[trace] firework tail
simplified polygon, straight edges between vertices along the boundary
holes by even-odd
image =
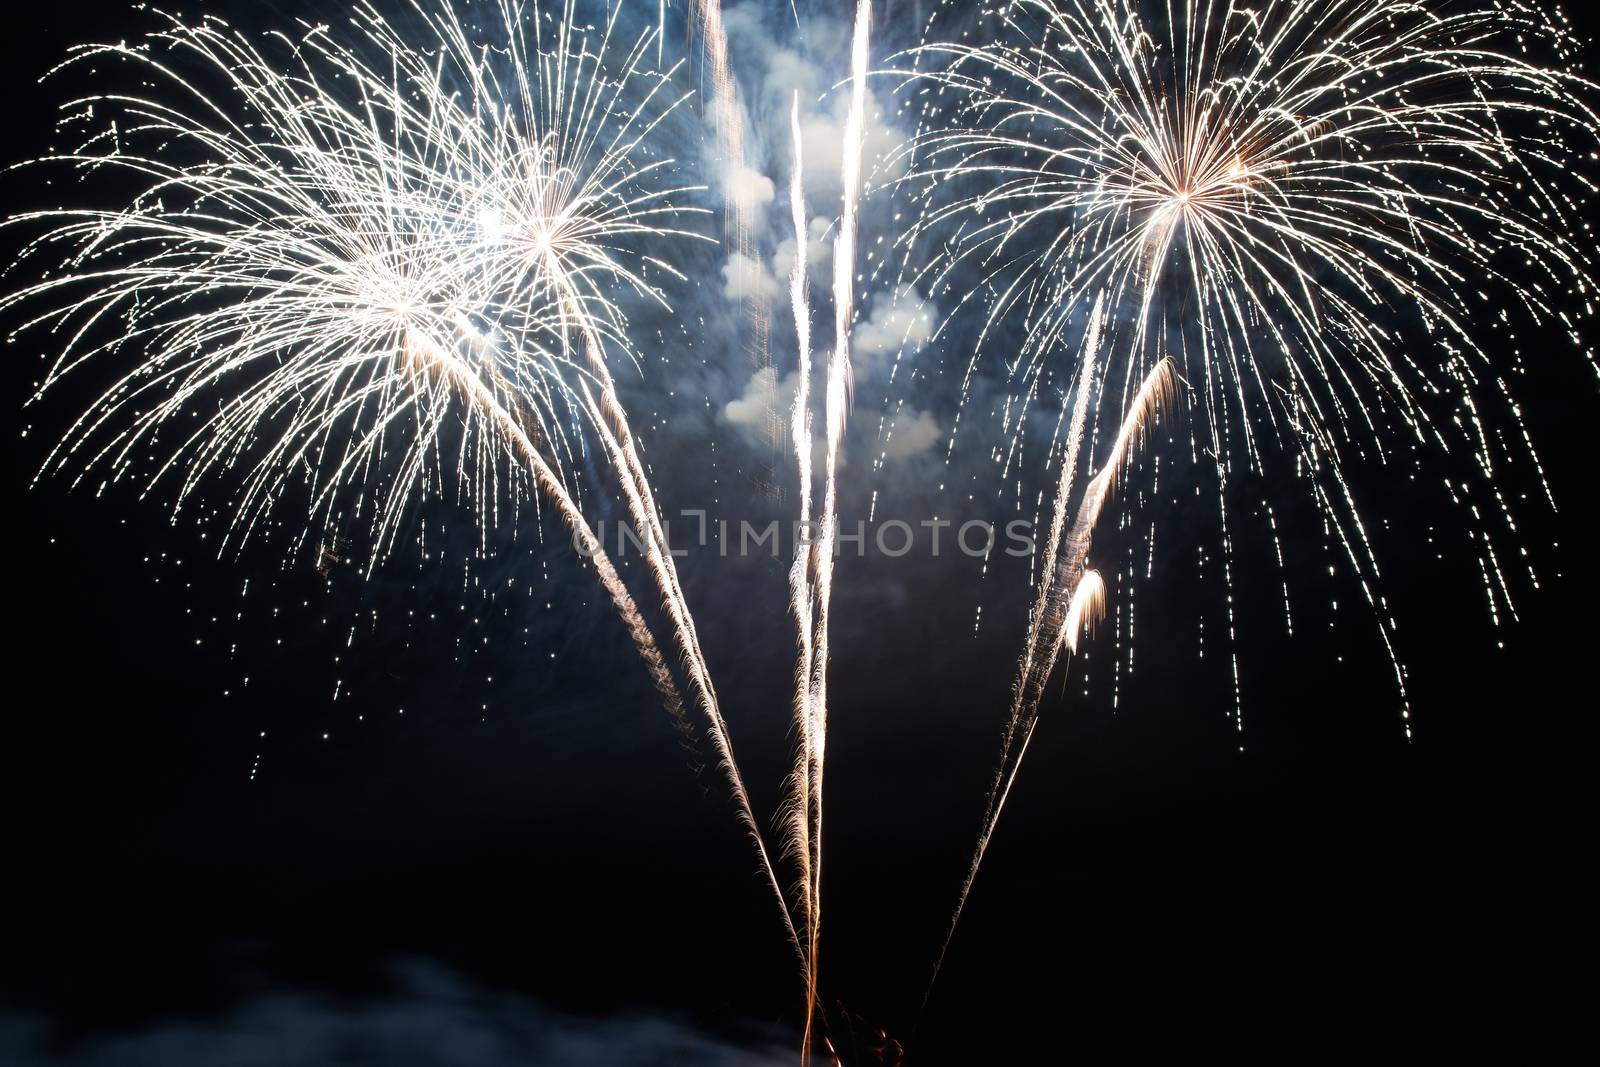
[[[756,851],[764,877],[774,893],[791,944],[804,961],[804,949],[757,820],[734,753],[732,742],[677,572],[644,466],[637,452],[625,410],[619,402],[597,333],[585,322],[582,344],[590,367],[600,382],[599,397],[586,381],[580,391],[584,405],[610,459],[636,528],[644,535],[646,559],[672,626],[682,660],[708,727],[708,734],[737,806],[739,818]]]
[[[1023,722],[1026,688],[1032,679],[1040,634],[1052,592],[1057,551],[1066,525],[1066,514],[1083,434],[1104,318],[1103,293],[1094,306],[1068,425],[1056,491],[1053,498],[1051,527],[1045,543],[1039,590],[1029,619],[1029,628],[1001,748],[1001,758],[990,788],[980,835],[934,966],[923,1002],[925,1007],[951,942],[1009,786],[1006,776],[1012,749]],[[1032,728],[1024,730],[1024,749]]]
[[[732,279],[751,327],[751,356],[758,374],[772,369],[768,338],[769,329],[767,301],[757,288],[744,284],[742,267],[757,255],[751,224],[754,206],[748,183],[745,144],[745,116],[738,99],[737,82],[731,68],[727,35],[719,0],[691,0],[691,18],[703,41],[706,77],[709,82],[713,113],[712,120],[724,166],[724,225],[742,269]],[[782,432],[774,388],[765,391],[766,424],[774,456],[781,443]]]
[[[735,175],[744,165],[744,129],[737,102],[736,83],[731,68],[726,30],[723,22],[720,0],[692,0],[692,18],[702,38],[706,62],[706,77],[710,81],[714,124],[720,149],[729,166],[735,169]],[[743,198],[732,194],[731,186],[725,192],[733,224],[741,234],[747,233],[748,227],[745,215],[748,209]]]
[[[1068,609],[1062,639],[1070,653],[1075,653],[1081,636],[1092,630],[1105,617],[1106,591],[1103,579],[1097,571],[1091,569],[1084,571],[1075,588]]]
[[[163,217],[159,203],[149,220],[139,210],[106,214],[105,233],[116,234],[119,226],[145,226],[169,241],[191,236],[180,248],[216,247],[224,268],[232,262],[235,273],[207,265],[191,269],[157,260],[157,266],[89,276],[83,280],[105,279],[103,290],[66,309],[93,309],[98,301],[110,306],[135,294],[146,284],[156,293],[209,286],[236,290],[243,285],[237,274],[267,282],[305,267],[305,256],[322,248],[313,241],[329,236],[320,230],[308,237],[303,222],[281,233],[266,225],[257,225],[256,215],[263,203],[285,203],[292,219],[305,212],[334,232],[336,256],[343,254],[347,216],[318,211],[317,191],[328,190],[361,210],[391,211],[397,201],[387,183],[398,181],[400,170],[390,167],[396,149],[379,130],[379,120],[368,114],[374,106],[383,106],[396,127],[414,131],[422,147],[421,155],[400,160],[414,169],[404,172],[422,184],[427,194],[449,198],[457,180],[455,170],[434,172],[435,152],[467,170],[483,160],[472,153],[486,147],[473,141],[456,156],[458,138],[477,128],[477,115],[454,111],[456,97],[446,94],[434,68],[421,69],[412,64],[402,43],[370,8],[363,8],[371,41],[377,47],[394,49],[395,60],[416,83],[433,109],[412,107],[384,77],[314,30],[308,36],[310,55],[331,64],[357,84],[368,111],[349,113],[330,99],[313,108],[301,108],[301,101],[291,93],[295,106],[289,108],[283,86],[290,83],[239,37],[226,36],[219,22],[191,31],[169,17],[168,43],[181,43],[211,60],[257,109],[268,109],[262,120],[268,134],[276,134],[295,155],[296,163],[312,176],[261,163],[270,156],[265,147],[274,144],[231,120],[225,109],[206,99],[205,121],[189,121],[181,112],[129,98],[125,101],[135,112],[148,111],[176,132],[187,133],[241,168],[252,167],[261,172],[261,201],[234,193],[234,187],[210,177],[208,170],[187,174],[179,169],[118,151],[107,159],[168,179],[166,185],[212,198],[207,203],[242,204],[252,221],[243,235],[215,232]],[[563,346],[574,335],[598,388],[591,389],[587,380],[571,393],[599,433],[637,526],[647,536],[649,567],[659,589],[700,711],[704,714],[718,757],[739,807],[739,817],[751,835],[765,875],[772,886],[792,942],[799,951],[800,942],[751,809],[748,794],[738,768],[701,647],[667,545],[644,466],[640,460],[606,361],[602,337],[608,332],[578,290],[577,283],[552,251],[546,253],[537,268],[553,281]],[[628,629],[669,711],[682,723],[683,702],[665,659],[608,557],[604,555],[560,477],[535,442],[529,417],[518,400],[502,401],[483,379],[426,331],[408,330],[398,339],[398,364],[410,378],[416,376],[464,397],[470,409],[502,438],[506,450],[523,460],[534,482],[554,503],[582,549],[594,560],[597,573]],[[333,276],[331,281],[316,277],[329,290],[292,291],[291,297],[306,300],[317,313],[327,315],[343,301],[366,299],[367,288],[381,288],[390,280],[368,262],[314,258],[311,265]],[[282,396],[300,394],[295,370],[278,376],[286,384],[264,391],[265,401],[225,408],[222,416],[231,420],[225,428],[236,437],[244,437],[240,419],[272,412]],[[407,271],[414,265],[420,277],[445,265],[447,274],[465,269],[446,255],[455,245],[407,244],[396,257]],[[470,80],[482,75],[453,14],[447,7],[437,20],[429,19],[446,48],[456,47]],[[61,233],[85,232],[95,248],[105,236],[93,230],[91,213],[62,213],[52,216],[67,219]],[[323,339],[296,332],[305,316],[282,316],[291,327],[282,333],[284,345],[296,340],[312,346],[312,371]],[[515,65],[523,106],[537,97],[524,66],[528,57],[517,51]],[[82,54],[117,53],[148,63],[165,72],[160,63],[124,46],[85,49]],[[178,401],[163,402],[155,416],[141,415],[141,431],[178,410]],[[558,66],[566,63],[572,46],[566,31],[571,21],[569,8],[561,25]],[[410,304],[406,298],[379,298],[374,314],[398,316],[394,308]],[[48,290],[64,282],[53,280],[4,299],[4,304]],[[385,411],[381,425],[402,410],[386,385],[377,395],[396,407]],[[440,220],[455,220],[454,205],[427,202],[423,206],[440,209]],[[332,402],[307,418],[321,418],[325,409],[336,415],[345,396],[334,393]],[[608,111],[591,100],[582,106],[585,118]],[[395,222],[387,217],[377,219],[377,233],[393,233]],[[458,317],[455,329],[463,338],[472,331],[471,324]],[[180,321],[197,331],[206,325],[201,316]],[[370,453],[372,434],[356,451],[358,459]],[[225,366],[234,353],[226,348],[213,360]],[[253,482],[250,493],[262,493],[272,482]],[[423,454],[414,447],[407,470],[411,471]],[[510,8],[501,8],[509,30],[515,23]],[[240,343],[240,356],[254,355],[248,341]],[[337,377],[325,389],[341,389],[346,379]],[[75,163],[94,163],[93,157],[67,157]],[[490,368],[498,384],[508,384],[496,368]],[[347,405],[357,404],[368,394],[355,393]],[[193,388],[178,391],[179,401],[193,395]],[[469,258],[477,254],[477,245],[458,254]],[[292,450],[288,440],[271,454]],[[562,96],[549,105],[559,111],[564,105]],[[327,151],[328,143],[340,145],[340,152]],[[293,430],[303,432],[308,424],[296,423]],[[637,50],[628,62],[631,77]],[[206,121],[219,124],[217,132],[205,125]],[[436,417],[429,424],[430,434],[439,423]],[[197,379],[203,383],[212,380],[209,374]],[[403,498],[396,492],[389,497],[395,502]],[[351,162],[370,159],[370,166]],[[187,477],[186,488],[198,476]],[[276,217],[259,221],[275,224]],[[590,82],[590,90],[604,83]],[[499,160],[491,152],[485,159]],[[27,217],[52,217],[45,213]],[[104,418],[96,408],[96,420]]]
[[[1100,470],[1088,483],[1073,527],[1068,536],[1066,564],[1077,569],[1068,573],[1069,587],[1075,585],[1085,563],[1094,528],[1117,475],[1145,427],[1162,407],[1170,408],[1175,386],[1173,366],[1169,359],[1161,359],[1147,375],[1124,417],[1110,454]]]
[[[797,335],[798,363],[795,398],[791,414],[791,437],[798,473],[799,528],[807,533],[804,542],[797,545],[789,573],[791,609],[795,622],[798,654],[795,672],[794,713],[797,737],[797,747],[786,800],[787,839],[784,851],[798,864],[798,892],[807,946],[815,924],[812,865],[812,777],[814,741],[810,684],[813,667],[813,606],[809,565],[812,504],[811,498],[813,433],[810,409],[811,346],[806,253],[807,228],[803,183],[803,156],[798,92],[794,93],[790,117],[792,140],[791,205],[797,252],[790,280],[791,307]],[[817,998],[815,977],[808,950],[805,969],[807,1013]]]
[[[1105,466],[1087,483],[1072,529],[1062,538],[1101,334],[1105,324],[1102,293],[1095,306],[1068,433],[1063,464],[1052,509],[1051,531],[1045,547],[1039,590],[1017,676],[999,762],[980,834],[925,993],[924,1007],[932,991],[967,900],[1038,721],[1042,695],[1062,647],[1075,652],[1081,629],[1097,620],[1104,607],[1104,585],[1098,574],[1084,569],[1090,535],[1114,480],[1115,470],[1124,463],[1140,433],[1173,391],[1173,374],[1170,360],[1161,359],[1147,376],[1129,408]]]
[[[834,545],[838,521],[837,462],[847,418],[850,371],[849,334],[853,315],[855,252],[865,118],[867,64],[869,58],[870,0],[858,0],[851,46],[851,93],[844,134],[840,228],[834,245],[833,280],[835,343],[827,362],[824,408],[825,454],[820,521],[812,549],[814,615],[809,703],[810,883],[807,935],[808,979],[806,1031],[801,1052],[808,1059],[813,1039],[821,910],[823,785],[825,776],[827,725],[827,676]],[[802,243],[798,255],[805,255]]]
[[[419,372],[456,390],[465,402],[496,426],[527,468],[537,485],[555,505],[559,516],[577,540],[579,549],[593,563],[598,577],[630,635],[662,699],[665,709],[682,728],[686,720],[681,696],[652,633],[609,558],[564,485],[540,453],[525,428],[524,420],[506,407],[463,362],[427,338],[415,333],[407,337],[403,352],[406,361]]]

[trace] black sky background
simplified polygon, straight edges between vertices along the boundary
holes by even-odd
[[[964,559],[843,562],[830,760],[825,985],[836,1016],[910,1042],[913,1063],[1018,1062],[1027,1050],[1174,1040],[1202,1047],[1270,1037],[1284,1056],[1339,1040],[1537,1043],[1580,1008],[1563,973],[1588,942],[1586,786],[1579,726],[1592,710],[1595,374],[1554,332],[1515,387],[1562,511],[1519,506],[1541,587],[1519,594],[1520,622],[1494,629],[1453,512],[1397,473],[1362,472],[1404,644],[1418,737],[1402,740],[1391,673],[1365,609],[1346,589],[1334,614],[1312,576],[1293,640],[1281,634],[1279,576],[1270,563],[1238,568],[1246,750],[1239,752],[1225,659],[1196,659],[1196,617],[1216,619],[1218,588],[1194,581],[1192,560],[1216,540],[1202,516],[1172,525],[1140,601],[1139,674],[1124,683],[1116,714],[1091,650],[1090,698],[1050,703],[931,1003],[921,998],[981,810],[1017,643],[1022,572],[1002,569],[980,583]],[[792,1045],[799,992],[783,934],[714,774],[695,775],[620,631],[561,543],[498,540],[493,559],[472,561],[465,517],[455,521],[456,562],[428,569],[402,559],[365,583],[352,571],[327,583],[268,543],[220,560],[192,523],[170,524],[162,502],[30,483],[71,403],[17,411],[38,374],[31,344],[7,352],[12,412],[9,695],[4,746],[4,1041],[24,1055],[88,1058],[102,1042],[168,1027],[296,1026],[296,1013],[249,1013],[266,998],[299,995],[353,1019],[374,1004],[503,997],[558,1018],[675,1020],[716,1046]],[[685,569],[747,775],[770,812],[783,759],[787,656],[781,565],[698,556]],[[75,40],[129,36],[145,24],[123,4],[94,2],[35,9],[5,34],[6,158],[25,159],[47,145],[53,94],[33,82]],[[710,423],[656,440],[663,478],[754,513],[763,508]],[[462,1051],[423,1034],[403,1047],[349,1042],[340,1062],[576,1062],[536,1042]],[[1320,536],[1289,536],[1288,549],[1312,573],[1323,553]],[[7,178],[7,210],[52,194]],[[288,1035],[261,1063],[308,1063]],[[711,1053],[675,1052],[636,1062],[712,1062]],[[418,965],[451,977],[420,987],[406,976]],[[971,637],[974,597],[996,623]],[[1241,531],[1241,556],[1271,551]]]

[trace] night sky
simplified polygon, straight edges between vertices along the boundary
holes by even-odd
[[[389,559],[319,575],[294,522],[219,557],[216,520],[170,519],[170,495],[34,480],[47,449],[104,383],[92,372],[31,406],[43,337],[8,345],[11,698],[7,702],[0,1061],[29,1064],[716,1064],[792,1062],[803,1008],[794,959],[720,778],[663,713],[621,626],[550,515],[523,511],[481,537],[470,511],[437,501],[418,510]],[[1576,1006],[1561,963],[1580,952],[1580,725],[1592,700],[1595,372],[1554,329],[1530,338],[1513,385],[1557,501],[1553,512],[1526,465],[1502,475],[1538,585],[1513,572],[1518,618],[1493,624],[1462,510],[1432,486],[1471,460],[1430,455],[1356,470],[1406,664],[1415,738],[1403,738],[1393,671],[1350,574],[1333,574],[1320,520],[1283,468],[1242,478],[1233,510],[1235,641],[1227,643],[1215,502],[1171,493],[1138,504],[1160,531],[1148,578],[1138,579],[1136,660],[1104,630],[1047,698],[1041,723],[931,999],[927,982],[982,813],[1030,598],[1026,559],[843,557],[835,596],[822,991],[851,1063],[878,1063],[871,1035],[886,1030],[918,1064],[1022,1062],[1030,1050],[1177,1042],[1197,1049],[1268,1040],[1286,1057],[1340,1040],[1426,1046],[1538,1039]],[[737,307],[722,299],[721,248],[696,247],[673,321],[641,320],[664,339],[623,387],[664,505],[764,523],[791,507],[763,484],[794,477],[739,418],[751,374]],[[916,358],[926,378],[888,383],[881,354],[866,353],[843,477],[845,518],[890,517],[1013,518],[1015,494],[975,493],[989,462],[985,399],[1007,388],[991,367],[951,460],[943,454],[970,327],[954,327]],[[788,757],[792,623],[785,613],[785,560],[694,549],[680,564],[757,812],[771,817]],[[43,153],[62,91],[34,82],[76,40],[130,38],[150,23],[123,2],[44,4],[5,32],[7,161]],[[787,4],[733,11],[734,57],[759,128],[779,111],[773,48],[797,30]],[[838,78],[847,4],[812,0],[802,55],[818,95]],[[337,4],[277,2],[206,7],[266,28],[302,15],[336,21]],[[870,462],[879,414],[911,395],[910,439],[881,469]],[[1155,435],[1166,485],[1194,472],[1181,419]],[[1283,576],[1254,500],[1278,504],[1296,626],[1283,624]],[[61,199],[33,174],[3,176],[6,213]],[[913,42],[914,0],[895,0],[874,57]],[[784,146],[758,134],[755,162],[781,185],[772,218],[786,212]],[[887,316],[892,284],[869,267],[861,317]],[[892,228],[892,202],[868,195],[862,247]],[[1095,556],[1114,562],[1145,542],[1115,528],[1096,540]],[[619,515],[597,468],[585,504],[608,523]],[[774,318],[773,358],[793,349],[793,327]],[[678,11],[668,44],[691,57]],[[838,193],[817,177],[813,213]],[[206,495],[226,515],[227,484]]]

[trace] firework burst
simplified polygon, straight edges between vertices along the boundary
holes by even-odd
[[[0,299],[0,308],[32,309],[27,334],[49,333],[56,354],[41,395],[88,362],[126,368],[49,456],[45,471],[72,469],[77,479],[139,480],[148,493],[171,481],[180,510],[207,483],[243,483],[229,502],[234,544],[249,538],[277,507],[305,506],[301,545],[331,523],[368,520],[375,528],[370,565],[392,552],[402,516],[422,498],[452,495],[473,505],[485,530],[525,500],[547,499],[594,565],[672,714],[684,715],[673,671],[580,510],[571,468],[596,439],[635,520],[703,724],[780,905],[784,902],[760,836],[610,364],[637,360],[625,309],[630,301],[668,305],[656,281],[677,271],[647,248],[693,237],[686,186],[653,135],[686,100],[669,71],[651,69],[654,34],[622,35],[615,6],[601,26],[583,27],[569,2],[556,13],[499,0],[482,6],[415,4],[404,35],[371,5],[358,4],[342,37],[319,25],[256,38],[209,18],[191,24],[170,16],[141,43],[79,47],[65,65],[124,67],[141,93],[100,92],[69,105],[61,128],[80,145],[32,165],[77,170],[88,190],[137,188],[116,210],[63,208],[14,217],[7,225],[40,229],[23,250],[22,264],[52,263],[42,279]]]
[[[1379,588],[1380,565],[1346,475],[1355,458],[1387,460],[1402,448],[1468,455],[1480,478],[1467,492],[1484,501],[1475,532],[1492,616],[1510,610],[1512,590],[1498,542],[1516,526],[1497,481],[1497,463],[1538,460],[1498,366],[1481,344],[1485,330],[1511,329],[1512,315],[1561,331],[1592,362],[1573,319],[1592,310],[1592,257],[1575,238],[1593,185],[1576,170],[1597,140],[1590,84],[1572,71],[1575,42],[1559,20],[1524,2],[1453,6],[1378,0],[1275,1],[1249,6],[1214,0],[1176,7],[1125,0],[1020,0],[985,8],[956,42],[930,38],[906,54],[904,92],[922,114],[908,185],[921,210],[903,236],[903,275],[926,293],[977,305],[983,324],[962,383],[968,397],[978,361],[1002,330],[1020,324],[1024,339],[1004,367],[1020,386],[1022,415],[1064,381],[1078,380],[1050,455],[1059,464],[1051,527],[1000,767],[962,903],[1014,774],[1061,638],[1075,649],[1078,628],[1059,634],[1061,617],[1078,614],[1090,534],[1117,470],[1129,461],[1129,436],[1167,387],[1162,362],[1170,358],[1185,387],[1193,453],[1213,460],[1227,576],[1232,573],[1227,496],[1233,485],[1286,451],[1371,606],[1394,670],[1405,736],[1413,729],[1393,620]],[[1074,522],[1065,522],[1086,412],[1091,437],[1101,417],[1126,418],[1100,474],[1087,484]],[[1489,430],[1485,408],[1498,403],[1517,427],[1511,450]],[[1009,472],[1027,420],[1009,409]]]
[[[43,227],[21,259],[52,264],[44,279],[6,296],[6,306],[42,307],[23,330],[46,328],[62,340],[40,394],[92,359],[134,352],[133,366],[68,433],[46,469],[72,464],[116,478],[144,476],[137,459],[198,402],[221,400],[205,422],[186,429],[147,484],[179,475],[178,504],[218,469],[248,467],[248,488],[234,510],[236,536],[244,537],[302,476],[313,488],[306,535],[321,528],[346,487],[357,486],[378,526],[373,561],[392,549],[397,518],[416,497],[458,482],[490,525],[511,473],[502,469],[502,424],[468,407],[466,432],[447,432],[448,409],[460,399],[417,369],[448,359],[515,415],[561,478],[580,440],[583,384],[597,380],[607,350],[633,356],[619,288],[664,303],[640,265],[661,266],[629,239],[684,237],[684,186],[654,181],[671,160],[639,161],[641,140],[678,102],[650,106],[669,82],[640,65],[647,37],[617,58],[608,23],[597,43],[576,38],[564,19],[558,41],[529,40],[540,24],[517,7],[490,8],[499,48],[480,45],[453,8],[420,9],[436,39],[407,43],[369,6],[354,15],[355,43],[339,42],[321,25],[260,40],[209,19],[190,26],[174,18],[139,44],[79,47],[64,67],[120,63],[152,87],[142,96],[95,94],[69,104],[60,127],[80,145],[28,166],[75,169],[89,190],[99,181],[141,187],[120,209],[58,209],[12,217],[10,227]]]

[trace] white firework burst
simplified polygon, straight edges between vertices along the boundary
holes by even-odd
[[[1055,522],[1033,614],[999,772],[962,902],[1027,743],[1066,608],[1080,586],[1096,515],[1170,357],[1186,387],[1193,455],[1211,457],[1226,555],[1229,489],[1287,452],[1371,605],[1395,671],[1404,733],[1413,726],[1375,549],[1349,483],[1354,459],[1448,451],[1471,456],[1485,512],[1515,529],[1495,473],[1508,448],[1488,427],[1485,406],[1498,402],[1517,428],[1515,449],[1537,469],[1537,457],[1506,386],[1506,359],[1524,356],[1505,323],[1534,321],[1593,361],[1574,320],[1592,312],[1593,263],[1584,214],[1594,186],[1581,172],[1597,145],[1592,85],[1574,72],[1575,41],[1561,20],[1522,0],[1450,5],[1394,0],[1200,0],[1183,6],[1131,0],[1011,0],[984,7],[956,41],[937,40],[946,18],[930,19],[930,37],[904,55],[904,99],[922,112],[907,184],[920,210],[902,237],[903,275],[931,296],[977,307],[982,324],[964,376],[963,395],[1003,328],[1023,335],[1001,360],[1022,396],[1007,412],[1009,473],[1029,410],[1047,390],[1076,396],[1057,421]],[[1069,534],[1065,522],[1086,401],[1091,441],[1104,421],[1124,420],[1099,475],[1086,486]],[[1512,602],[1496,539],[1485,520],[1475,531],[1491,613]]]

